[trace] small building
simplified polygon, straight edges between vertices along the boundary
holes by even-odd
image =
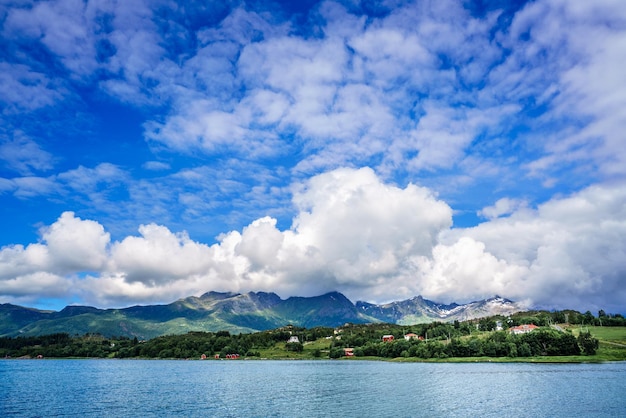
[[[203,353],[200,358],[202,359],[200,360],[206,360],[207,358],[206,354]]]
[[[383,335],[382,340],[384,342],[390,342],[394,340],[394,336],[392,335]]]
[[[343,348],[344,354],[344,356],[350,357],[354,356],[354,349],[352,348]]]
[[[287,342],[288,343],[299,343],[299,338],[296,336],[291,336]]]
[[[518,326],[510,328],[510,333],[518,335],[519,334],[523,334],[531,332],[539,327],[533,324],[523,324]]]
[[[414,340],[423,340],[423,337],[421,337],[416,334],[412,333],[409,333],[404,335],[404,339],[407,341]]]

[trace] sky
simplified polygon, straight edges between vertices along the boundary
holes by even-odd
[[[209,291],[272,291],[284,298],[340,291],[350,299],[380,303],[420,296],[442,303],[463,303],[499,295],[537,308],[626,313],[626,65],[626,8],[621,0],[575,1],[567,0],[271,1],[61,0],[47,1],[5,0],[0,3],[0,302],[56,310],[73,303],[107,308],[168,302]]]

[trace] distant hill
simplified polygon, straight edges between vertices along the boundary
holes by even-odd
[[[380,305],[358,301],[355,305],[341,293],[333,292],[314,297],[291,297],[284,300],[274,293],[259,292],[233,293],[209,292],[199,297],[193,296],[164,305],[133,306],[121,309],[101,309],[84,306],[69,306],[60,311],[47,311],[7,304],[0,304],[0,336],[39,335],[59,333],[79,334],[96,333],[108,336],[122,336],[148,339],[162,335],[186,333],[190,331],[212,331],[227,330],[233,333],[245,333],[273,329],[290,324],[309,328],[317,326],[335,327],[347,323],[367,323],[384,322],[405,325],[438,321],[464,320],[500,314],[509,314],[524,310],[521,306],[507,299],[499,297],[463,304],[439,304],[418,296],[407,300]]]

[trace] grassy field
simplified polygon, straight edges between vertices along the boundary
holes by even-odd
[[[616,327],[584,326],[582,329],[584,333],[588,330],[596,338],[597,338],[602,342],[610,342],[620,344],[626,346],[626,327]],[[570,328],[576,337],[581,329],[580,327],[572,326]]]
[[[592,335],[600,341],[599,348],[595,356],[591,356],[597,361],[626,361],[626,327],[616,327],[584,326],[582,329],[583,332],[589,331]],[[570,326],[569,328],[576,337],[580,332],[582,328],[575,326]]]
[[[330,346],[330,342],[325,339],[318,339],[320,340],[305,343],[303,347],[303,351],[299,353],[287,351],[285,343],[278,343],[271,348],[259,350],[260,354],[260,358],[269,359],[305,359],[328,358],[328,353]],[[316,353],[320,355],[316,357]]]

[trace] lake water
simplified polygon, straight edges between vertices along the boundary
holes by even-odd
[[[588,364],[509,364],[486,363],[464,364],[396,363],[369,361],[249,361],[84,360],[0,360],[0,417],[58,417],[62,416],[143,417],[444,417],[626,417],[626,363]]]

